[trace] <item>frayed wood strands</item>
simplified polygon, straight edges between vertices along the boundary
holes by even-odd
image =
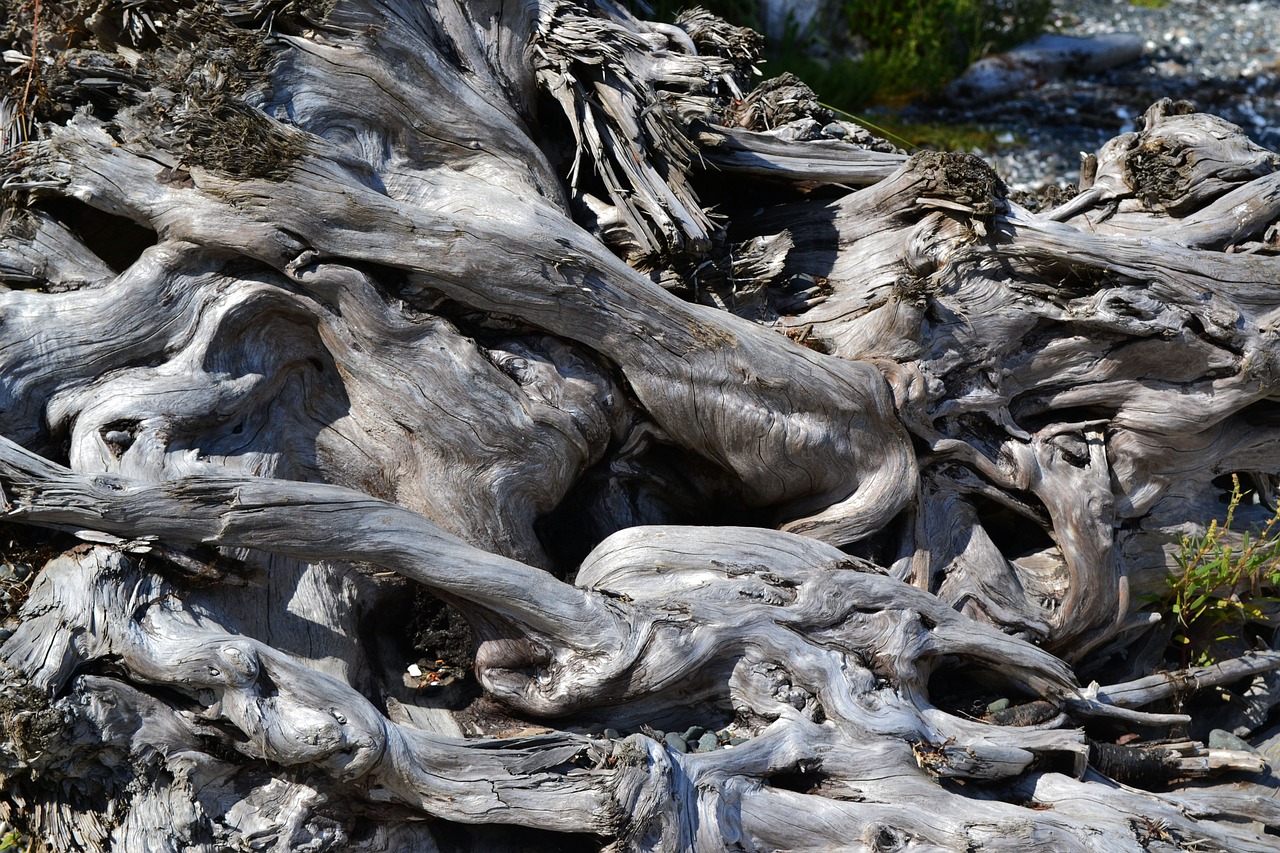
[[[680,113],[691,109],[704,109],[715,80],[730,75],[731,66],[721,59],[686,55],[687,46],[662,30],[634,31],[617,21],[603,20],[569,4],[548,4],[549,11],[535,45],[541,82],[561,106],[571,124],[578,145],[568,182],[575,192],[583,185],[583,157],[587,160],[625,222],[641,258],[705,252],[713,226],[689,184],[687,174],[698,151],[682,124]],[[700,97],[682,106],[677,98],[681,91]],[[660,55],[651,54],[651,42],[665,43]],[[670,89],[656,89],[657,82]]]
[[[26,121],[15,104],[11,103],[7,97],[0,99],[0,156],[8,155],[29,139]]]

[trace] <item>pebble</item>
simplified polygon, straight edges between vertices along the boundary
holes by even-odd
[[[1162,97],[1189,100],[1201,111],[1213,113],[1242,127],[1255,142],[1272,150],[1280,150],[1280,0],[1239,3],[1170,0],[1159,7],[1132,4],[1129,0],[1054,0],[1048,24],[1058,33],[1082,37],[1119,32],[1135,33],[1147,44],[1147,53],[1140,61],[1093,75],[1070,75],[1033,87],[992,104],[918,103],[905,109],[900,119],[905,122],[984,125],[993,129],[996,145],[982,153],[1013,191],[1035,192],[1047,186],[1072,186],[1079,181],[1080,153],[1093,153],[1115,135],[1132,130],[1147,108]],[[867,114],[875,122],[875,110]]]
[[[665,735],[664,740],[669,749],[679,753],[689,753],[688,745],[684,738],[678,733],[670,732]]]
[[[1258,751],[1246,741],[1232,733],[1222,729],[1213,729],[1209,734],[1207,744],[1210,749],[1217,749],[1234,750],[1250,752]]]
[[[606,728],[602,733],[604,738],[611,740],[615,740],[620,739],[621,736],[619,730],[612,728]]]
[[[10,629],[6,628],[0,628],[0,644],[5,642],[13,636],[14,631]]]
[[[696,751],[700,753],[711,752],[718,748],[719,742],[715,734],[711,732],[704,732],[697,742]]]
[[[705,728],[695,725],[687,729],[682,736],[689,743],[696,743],[707,730]]]
[[[1007,698],[1002,698],[988,704],[986,709],[988,713],[994,713],[1006,710],[1011,706],[1011,701]]]

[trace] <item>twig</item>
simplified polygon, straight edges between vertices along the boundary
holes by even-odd
[[[1209,666],[1195,667],[1174,672],[1158,673],[1132,681],[1106,687],[1093,686],[1087,692],[1096,696],[1097,701],[1120,707],[1133,708],[1176,695],[1183,695],[1280,668],[1280,651],[1261,651],[1247,653],[1238,658]]]
[[[38,57],[39,49],[39,26],[41,7],[41,0],[32,0],[32,44],[28,68],[28,72],[21,102],[19,108],[18,116],[24,118],[26,111],[31,103],[30,96],[32,86],[37,76]]]

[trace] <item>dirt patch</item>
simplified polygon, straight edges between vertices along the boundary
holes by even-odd
[[[415,594],[413,616],[409,626],[414,651],[420,654],[426,662],[469,672],[474,665],[473,648],[473,637],[470,625],[457,609],[424,589],[418,589]]]
[[[49,746],[55,742],[66,724],[62,712],[50,706],[46,695],[13,672],[0,673],[0,730],[5,732],[4,750],[0,750],[0,781],[32,760],[49,751]]]

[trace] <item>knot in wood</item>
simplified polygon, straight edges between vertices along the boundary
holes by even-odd
[[[241,648],[236,645],[226,645],[219,649],[215,661],[210,667],[210,674],[216,678],[225,678],[228,683],[242,687],[247,686],[256,681],[259,673],[259,665],[256,653],[249,649]]]

